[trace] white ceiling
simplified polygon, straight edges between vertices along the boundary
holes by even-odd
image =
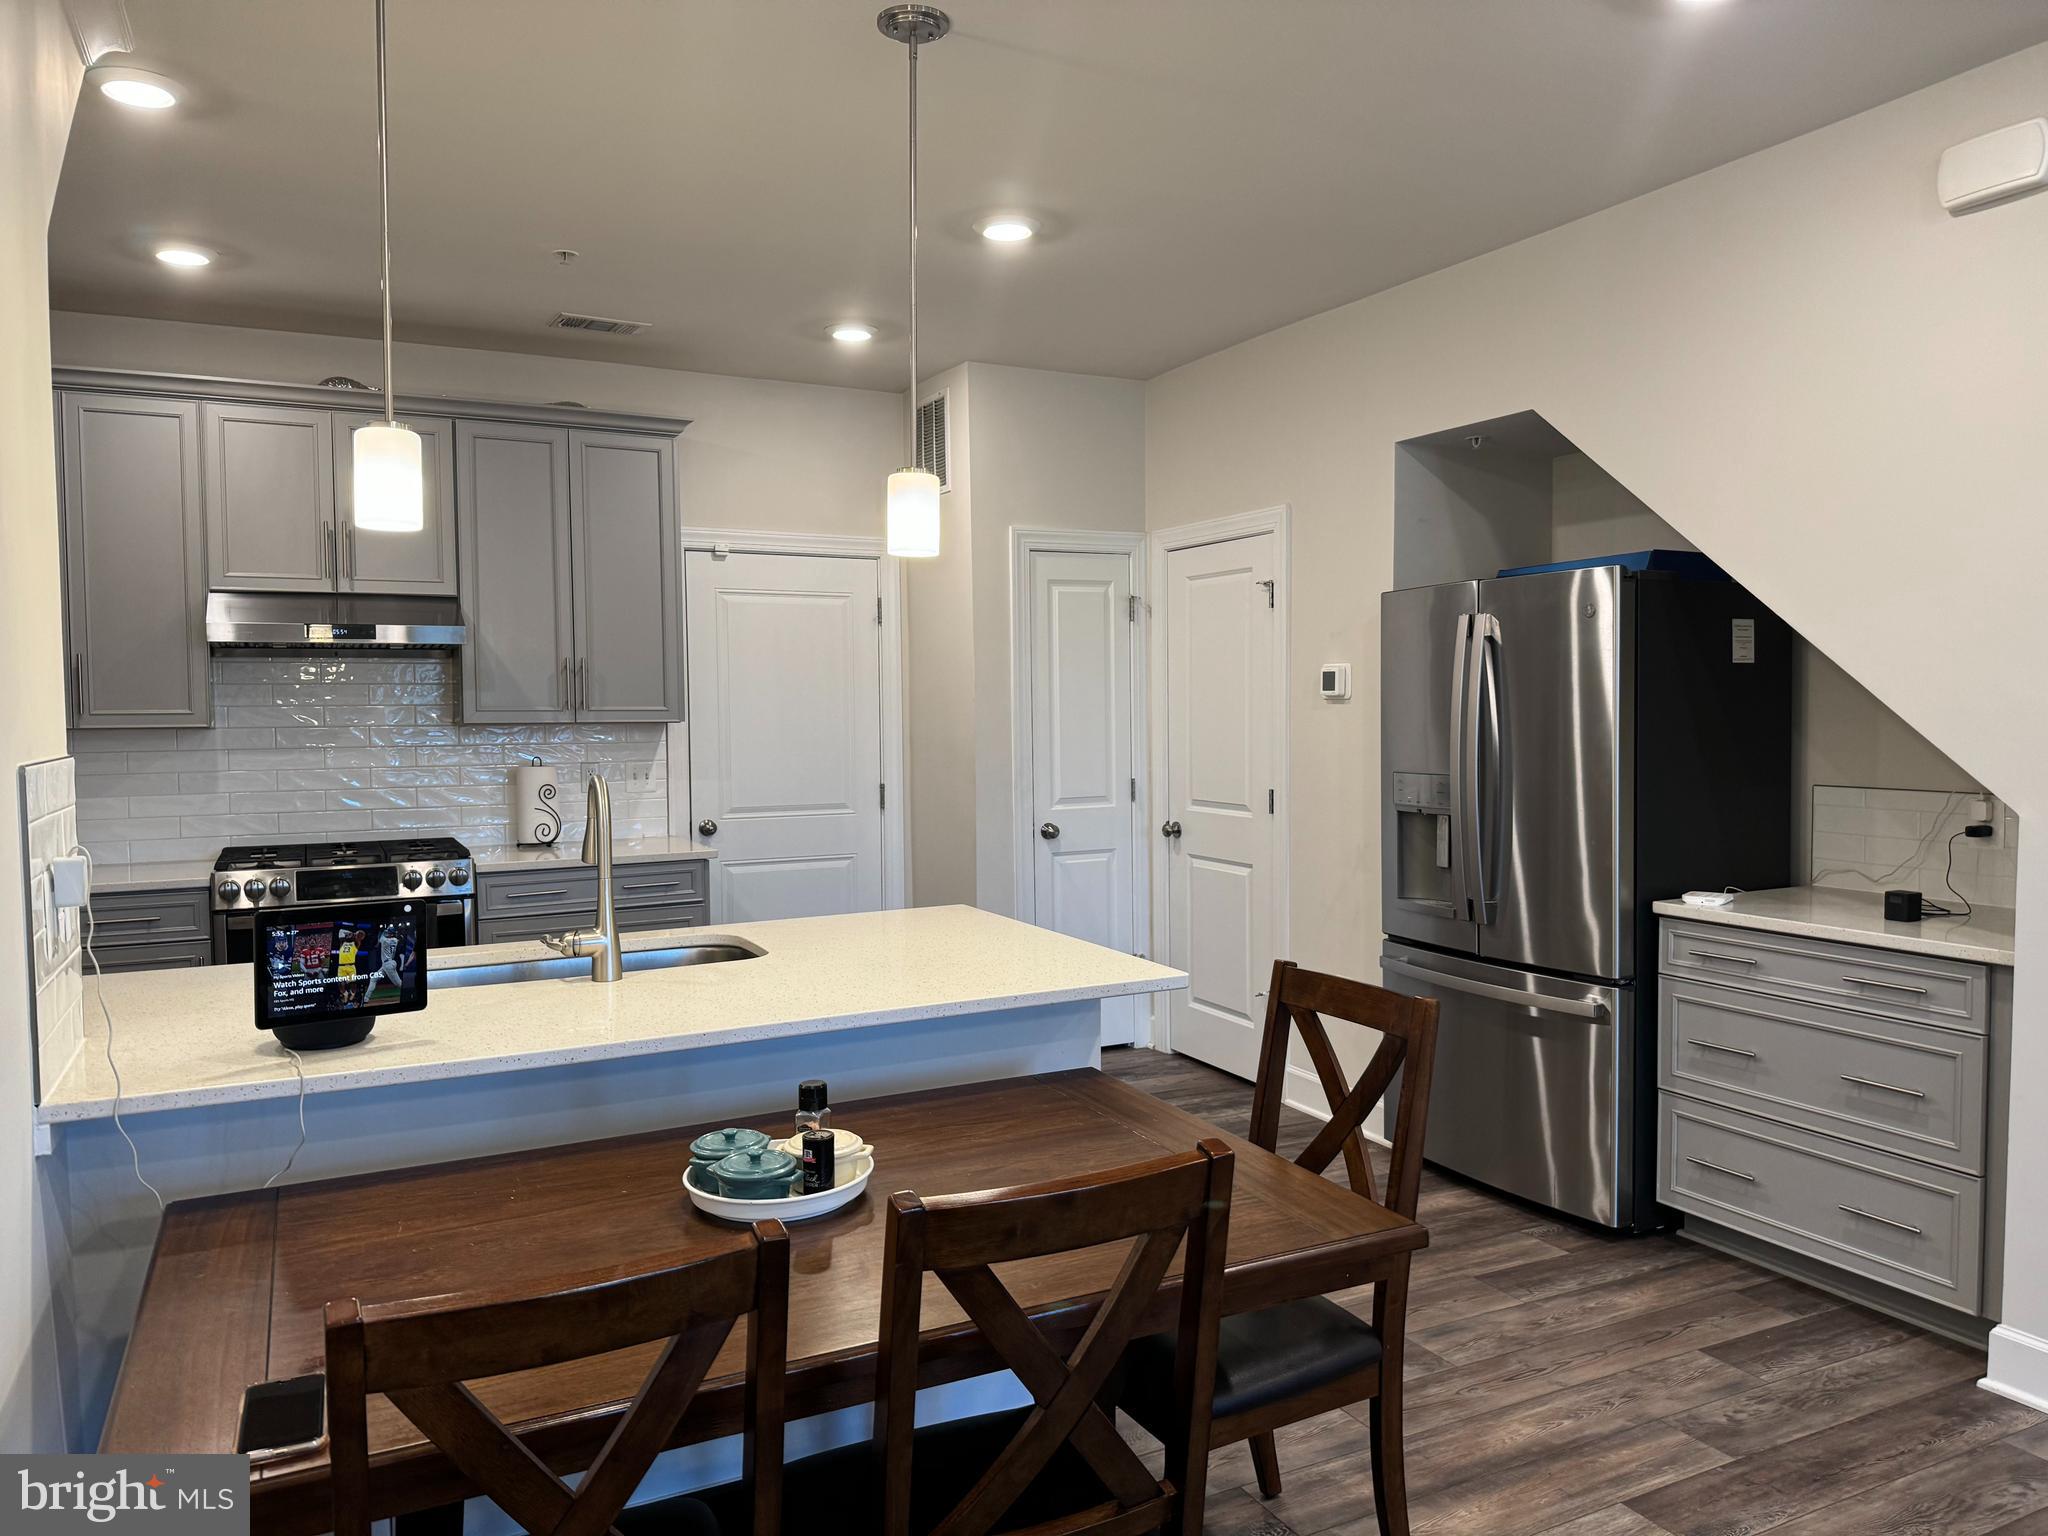
[[[2048,38],[2045,0],[1045,0],[951,0],[955,33],[925,52],[921,345],[926,373],[969,359],[1137,378],[1565,222]],[[394,284],[400,338],[890,389],[903,377],[904,50],[878,34],[867,0],[391,0]],[[180,78],[190,97],[171,113],[137,114],[90,94],[81,103],[51,229],[56,307],[364,336],[377,325],[372,0],[129,0],[138,61]],[[995,249],[972,233],[975,217],[1003,206],[1029,209],[1047,228],[1030,247]],[[560,308],[655,322],[640,338],[577,337],[541,327]],[[165,237],[217,248],[221,262],[198,274],[164,270],[147,252]],[[826,341],[827,322],[857,315],[883,331],[865,350]],[[583,256],[565,269],[549,253],[566,245]]]

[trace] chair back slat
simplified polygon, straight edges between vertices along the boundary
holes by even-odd
[[[779,1221],[757,1223],[742,1246],[664,1270],[510,1301],[440,1298],[365,1306],[353,1300],[329,1303],[326,1312],[326,1351],[335,1536],[369,1536],[372,1506],[368,1461],[367,1398],[380,1392],[476,1486],[526,1530],[545,1536],[605,1536],[672,1437],[740,1316],[750,1316],[743,1460],[753,1500],[754,1536],[779,1536],[789,1258],[787,1234]],[[574,1490],[478,1398],[467,1383],[658,1341],[665,1346]]]
[[[986,1536],[1042,1474],[1062,1447],[1071,1447],[1111,1496],[1102,1505],[1017,1530],[1011,1536],[1122,1536],[1171,1529],[1179,1536],[1199,1536],[1233,1158],[1225,1143],[1210,1137],[1186,1154],[1042,1185],[923,1200],[907,1191],[893,1196],[887,1212],[875,1439],[883,1477],[883,1536],[910,1536],[919,1314],[925,1274],[934,1273],[990,1347],[1030,1393],[1034,1404],[1012,1438],[930,1536]],[[1150,1310],[1184,1242],[1176,1374],[1176,1407],[1163,1478],[1148,1472],[1100,1405],[1110,1374]],[[998,1278],[991,1265],[1121,1241],[1130,1244],[1118,1275],[1104,1293],[1078,1343],[1064,1355],[1049,1341]]]
[[[1291,1028],[1299,1030],[1332,1114],[1295,1161],[1319,1174],[1341,1153],[1353,1191],[1410,1218],[1417,1214],[1422,1160],[1422,1134],[1433,1068],[1438,1009],[1435,999],[1418,998],[1279,961],[1273,969],[1255,1087],[1250,1140],[1268,1150],[1276,1150]],[[1348,1085],[1324,1024],[1327,1015],[1376,1031],[1382,1038],[1366,1068]],[[1398,1074],[1401,1086],[1393,1110],[1389,1175],[1384,1196],[1376,1188],[1363,1122],[1387,1094]]]

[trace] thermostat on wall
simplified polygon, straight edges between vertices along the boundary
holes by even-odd
[[[1322,663],[1320,670],[1320,693],[1326,700],[1345,701],[1351,697],[1351,669],[1349,663]]]

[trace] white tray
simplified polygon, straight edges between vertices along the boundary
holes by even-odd
[[[866,1152],[838,1170],[838,1181],[832,1190],[761,1200],[736,1199],[700,1189],[691,1176],[695,1168],[686,1170],[682,1180],[693,1204],[706,1214],[729,1222],[748,1223],[766,1219],[797,1221],[823,1216],[848,1204],[864,1190],[873,1171],[873,1156]]]

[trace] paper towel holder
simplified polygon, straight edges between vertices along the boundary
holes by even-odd
[[[559,837],[562,820],[556,769],[534,756],[522,754],[528,760],[514,768],[512,778],[515,841],[522,846],[541,847],[552,846]]]

